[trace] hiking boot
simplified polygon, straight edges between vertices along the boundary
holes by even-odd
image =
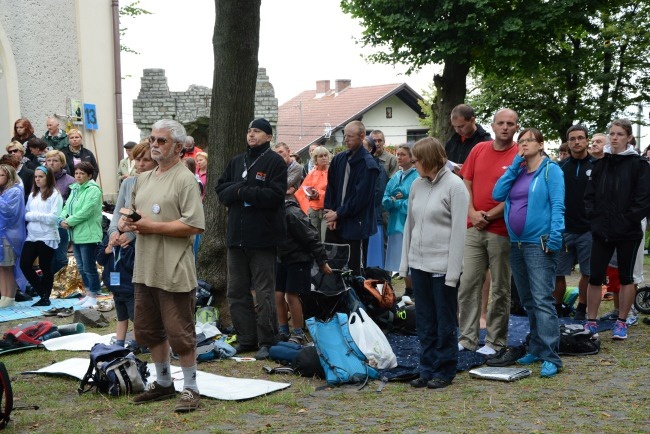
[[[261,345],[255,356],[255,359],[259,360],[263,360],[268,358],[269,356],[269,346]]]
[[[635,308],[636,307],[632,306],[627,316],[626,323],[626,324],[629,328],[629,326],[637,325],[638,323],[638,313]]]
[[[287,342],[291,342],[302,346],[303,345],[305,344],[306,339],[304,334],[296,334],[292,333]]]
[[[619,311],[618,309],[614,309],[600,317],[600,321],[615,321],[617,320],[619,315]]]
[[[167,387],[160,386],[157,382],[153,382],[148,384],[144,392],[138,395],[133,398],[133,403],[137,405],[145,403],[171,399],[175,396],[176,392],[173,383]]]
[[[184,413],[193,411],[199,408],[200,401],[200,397],[199,393],[193,390],[187,388],[182,391],[180,396],[175,407],[175,412]]]
[[[621,321],[616,321],[616,323],[612,332],[612,339],[617,340],[623,340],[627,338],[627,324]]]
[[[518,359],[523,357],[525,354],[525,346],[510,347],[510,346],[501,349],[493,358],[487,360],[486,365],[493,367],[504,367],[514,365]]]
[[[431,389],[439,389],[447,387],[451,385],[451,381],[449,381],[439,378],[433,378],[427,382],[427,387]]]
[[[527,365],[532,364],[537,362],[541,359],[540,358],[530,353],[527,353],[526,355],[516,360],[516,363],[520,365]]]
[[[598,334],[598,324],[594,321],[589,321],[584,324],[584,329],[591,333],[592,333],[592,339],[596,339],[599,337]]]
[[[542,368],[540,373],[540,377],[545,378],[549,378],[554,376],[558,373],[559,369],[558,368],[554,363],[546,361],[544,361],[542,365]]]

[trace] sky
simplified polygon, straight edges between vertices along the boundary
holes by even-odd
[[[410,76],[403,75],[409,67],[404,65],[392,66],[366,62],[363,56],[373,52],[373,48],[365,48],[356,42],[363,30],[360,24],[340,10],[339,0],[262,0],[260,29],[259,66],[265,68],[280,105],[305,90],[314,89],[316,81],[329,79],[334,86],[334,79],[351,79],[353,87],[407,82],[418,94],[428,88],[438,67],[431,65]],[[192,84],[212,87],[213,63],[212,39],[215,17],[213,0],[188,0],[181,2],[170,0],[141,0],[138,6],[153,13],[123,20],[120,26],[128,28],[121,42],[141,54],[122,53],[124,141],[137,140],[140,134],[132,121],[133,99],[137,98],[143,68],[161,68],[165,70],[170,91],[185,91]],[[121,5],[127,4],[130,0],[122,0]]]

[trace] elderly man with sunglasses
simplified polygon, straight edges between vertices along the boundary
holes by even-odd
[[[133,277],[135,289],[135,308],[134,329],[137,342],[150,348],[156,371],[156,381],[151,383],[145,392],[134,397],[134,403],[139,404],[173,398],[175,393],[170,364],[170,345],[173,352],[179,355],[184,383],[183,389],[175,408],[175,412],[190,412],[199,407],[199,393],[196,381],[196,337],[194,323],[196,276],[193,247],[195,235],[202,233],[205,227],[205,219],[199,191],[196,187],[196,179],[181,161],[181,151],[185,142],[186,134],[184,127],[178,121],[163,119],[152,125],[152,134],[149,139],[152,159],[158,162],[158,168],[139,175],[133,188],[132,207],[136,214],[125,212],[117,227],[122,232],[132,231],[137,233],[136,244],[136,256]]]

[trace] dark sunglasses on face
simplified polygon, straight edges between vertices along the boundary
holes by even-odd
[[[150,144],[154,144],[156,141],[158,144],[159,145],[163,145],[165,144],[170,140],[164,137],[160,137],[150,136],[149,138],[149,142]]]
[[[18,153],[21,151],[17,149],[13,149],[11,150],[6,151],[10,154],[17,153]]]

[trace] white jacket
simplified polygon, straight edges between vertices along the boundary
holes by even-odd
[[[27,234],[26,241],[42,241],[50,247],[57,248],[60,239],[57,224],[58,217],[62,209],[63,203],[61,194],[55,189],[48,199],[44,201],[39,193],[35,196],[30,192],[25,210],[25,215]]]

